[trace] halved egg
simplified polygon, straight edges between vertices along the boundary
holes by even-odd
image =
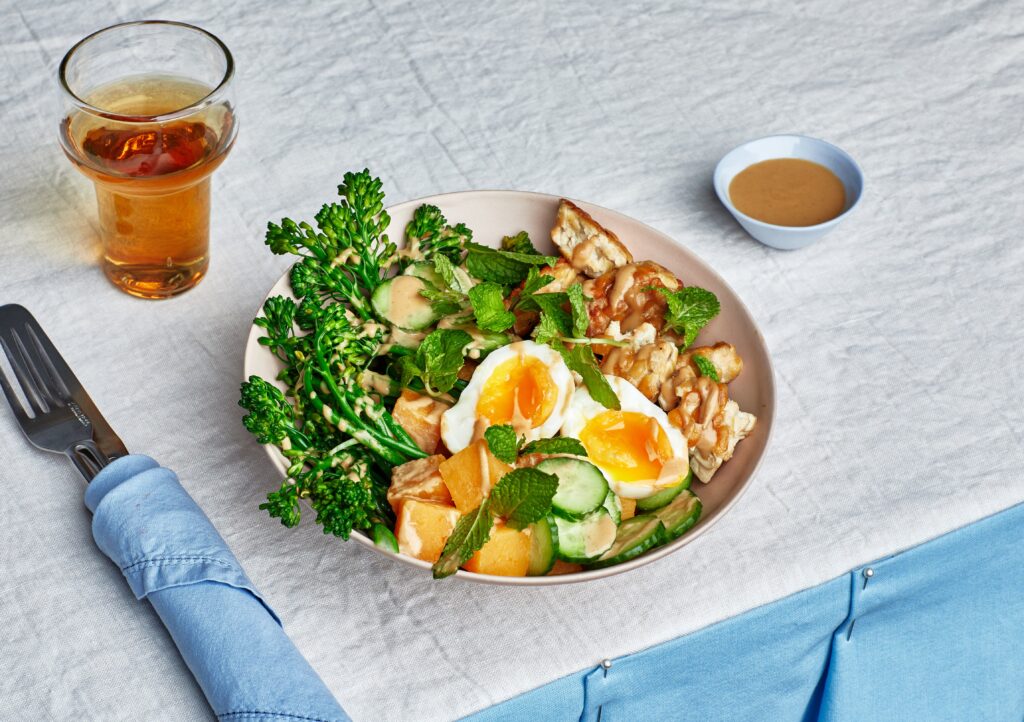
[[[682,482],[688,471],[688,447],[680,431],[670,423],[665,412],[646,398],[635,386],[620,377],[605,375],[620,400],[621,410],[609,410],[593,399],[585,387],[579,388],[573,395],[565,421],[561,428],[562,435],[578,438],[587,451],[589,460],[604,472],[613,491],[621,497],[636,499],[645,498]]]
[[[495,350],[478,366],[458,402],[441,416],[441,435],[446,447],[453,453],[463,450],[489,426],[509,424],[528,441],[554,436],[562,425],[575,387],[572,375],[560,354],[549,347],[532,341],[520,341]]]

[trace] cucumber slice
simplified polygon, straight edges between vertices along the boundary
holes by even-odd
[[[623,522],[619,528],[614,543],[600,558],[590,564],[590,568],[599,568],[615,565],[636,557],[650,549],[661,544],[666,541],[666,531],[661,519],[652,514],[644,514],[629,519]]]
[[[420,261],[412,264],[404,270],[404,274],[417,277],[425,281],[436,288],[445,288],[446,284],[437,272],[432,262]]]
[[[558,557],[566,561],[580,563],[590,562],[611,547],[616,538],[617,527],[608,512],[602,507],[581,520],[575,521],[555,517],[558,537]]]
[[[690,529],[698,521],[702,511],[702,504],[700,500],[693,492],[686,490],[668,505],[658,510],[655,514],[664,524],[668,540],[676,539]]]
[[[547,574],[552,568],[556,559],[558,539],[557,525],[554,519],[550,515],[530,525],[531,550],[529,566],[527,572],[528,576],[541,576]]]
[[[622,508],[620,499],[614,492],[610,490],[602,505],[607,511],[617,525],[621,523]]]
[[[675,499],[681,492],[690,488],[692,481],[692,470],[688,466],[687,474],[684,478],[678,485],[664,489],[649,497],[637,500],[637,510],[640,512],[647,512],[656,510],[666,505]]]
[[[376,314],[393,325],[407,331],[417,331],[428,327],[437,322],[441,316],[429,301],[419,293],[428,287],[427,282],[415,276],[401,275],[389,279],[380,284],[371,296],[371,304]]]
[[[536,468],[547,473],[555,474],[559,480],[557,492],[552,500],[552,507],[556,514],[570,520],[581,519],[601,507],[609,493],[609,486],[603,474],[596,466],[582,459],[557,457],[543,460]]]

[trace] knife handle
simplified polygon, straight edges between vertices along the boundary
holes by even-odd
[[[106,456],[92,439],[77,443],[69,448],[65,452],[71,462],[88,483],[92,481],[99,472],[113,460]]]

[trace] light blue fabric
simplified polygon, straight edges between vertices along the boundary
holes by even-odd
[[[94,512],[93,533],[98,547],[120,567],[137,598],[147,598],[163,621],[218,718],[234,722],[330,722],[349,720],[332,695],[288,638],[271,608],[264,602],[217,531],[180,484],[175,474],[146,456],[134,455],[116,460],[96,477],[85,492],[86,505]]]
[[[474,722],[497,720],[599,720],[605,722],[656,720],[930,720],[1002,720],[1018,722],[1024,718],[1024,505],[1020,505],[910,550],[853,571],[827,583],[645,651],[613,661],[608,671],[599,666],[578,672],[472,716]]]

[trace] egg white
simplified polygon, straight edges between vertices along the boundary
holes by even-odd
[[[481,433],[478,427],[480,421],[476,409],[484,386],[497,367],[506,361],[520,355],[535,358],[546,366],[552,382],[558,391],[551,415],[538,427],[527,429],[517,429],[517,433],[528,441],[554,436],[562,425],[575,387],[573,377],[560,354],[548,346],[527,340],[516,342],[491,352],[475,370],[469,383],[454,406],[445,411],[441,418],[441,436],[447,448],[454,454],[472,444],[475,434]],[[489,421],[482,429],[490,425]]]
[[[688,464],[688,447],[682,433],[669,421],[666,412],[650,401],[630,382],[617,376],[605,375],[619,399],[621,410],[639,413],[655,420],[666,436],[675,458],[685,461],[678,479],[661,480],[657,479],[629,481],[615,477],[614,470],[602,467],[591,457],[590,461],[599,467],[606,477],[612,490],[620,497],[638,499],[646,498],[683,480]],[[573,395],[561,431],[562,435],[577,438],[590,420],[608,409],[593,399],[585,386],[581,386]]]

